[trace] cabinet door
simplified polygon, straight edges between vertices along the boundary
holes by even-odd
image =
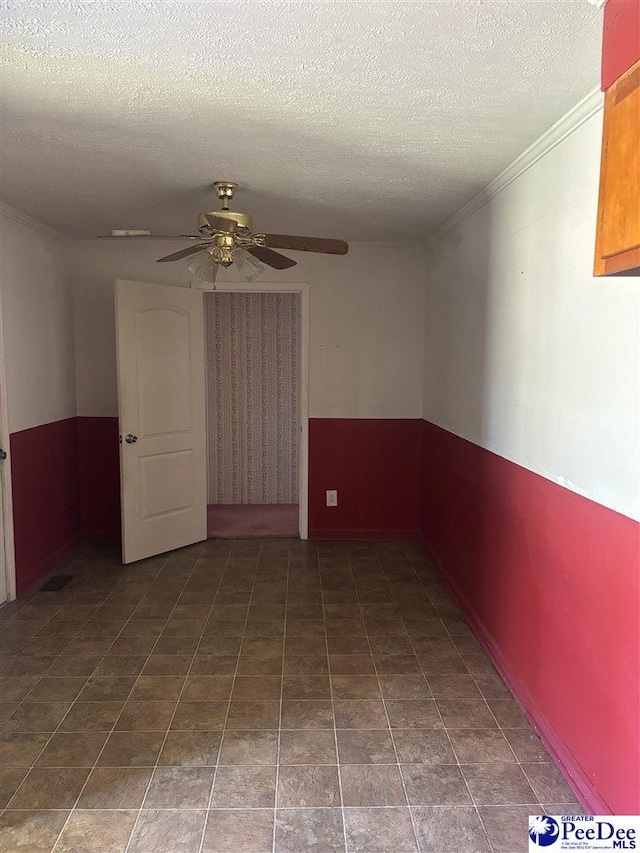
[[[598,216],[594,275],[605,275],[640,268],[640,60],[607,90],[605,97],[603,139]]]

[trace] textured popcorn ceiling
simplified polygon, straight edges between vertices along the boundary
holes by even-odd
[[[598,83],[601,12],[585,0],[441,0],[437,2],[398,0],[267,2],[181,2],[177,0],[4,0],[3,200],[70,235],[92,236],[112,228],[148,228],[159,234],[193,231],[196,212],[218,206],[207,185],[220,176],[238,181],[244,188],[236,206],[254,215],[258,229],[345,237],[352,240],[419,239],[443,222]]]

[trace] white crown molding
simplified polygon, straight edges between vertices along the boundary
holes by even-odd
[[[73,242],[72,238],[60,232],[24,213],[2,202],[0,205],[0,214],[32,230],[58,242],[68,247],[72,246]]]
[[[603,95],[599,88],[594,88],[574,107],[553,125],[502,172],[482,190],[428,237],[429,243],[456,228],[474,213],[506,188],[588,120],[603,108]]]

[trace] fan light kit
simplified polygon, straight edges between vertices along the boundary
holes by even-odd
[[[275,269],[285,269],[295,266],[297,262],[272,249],[283,249],[341,255],[348,253],[348,244],[342,240],[285,235],[254,233],[252,219],[249,215],[228,209],[238,185],[230,181],[216,181],[213,186],[222,204],[222,210],[200,213],[198,217],[198,230],[202,236],[188,238],[199,242],[158,260],[163,263],[180,260],[196,254],[187,267],[191,273],[204,282],[215,283],[219,268],[235,265],[246,280],[255,281],[263,271],[265,264]]]

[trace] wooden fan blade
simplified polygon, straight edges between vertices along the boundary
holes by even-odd
[[[173,234],[167,235],[110,235],[96,235],[97,239],[101,239],[124,242],[129,241],[133,242],[140,241],[194,240],[194,239],[203,240],[202,235],[177,235]]]
[[[336,239],[307,237],[301,236],[270,234],[265,234],[265,245],[272,248],[285,249],[342,255],[348,254],[348,244],[344,241]]]
[[[211,228],[220,231],[231,233],[235,232],[238,223],[234,220],[209,214],[204,214],[205,219]]]
[[[295,266],[297,262],[281,254],[263,246],[247,246],[247,251],[264,263],[276,269],[285,269]]]
[[[190,246],[186,248],[157,260],[157,262],[168,262],[180,260],[199,251],[201,251],[209,247],[213,243],[206,241],[194,246]]]

